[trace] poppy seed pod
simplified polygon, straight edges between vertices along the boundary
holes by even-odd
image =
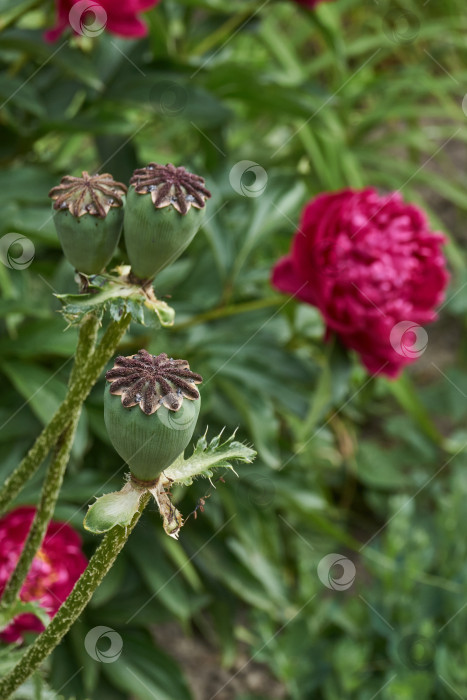
[[[174,360],[163,353],[157,356],[151,355],[144,349],[132,356],[116,358],[114,367],[105,374],[110,385],[106,386],[104,401],[104,417],[110,439],[115,449],[128,465],[132,475],[138,482],[151,482],[183,452],[192,437],[200,409],[200,395],[195,385],[201,383],[203,377],[189,370],[189,364],[184,360]]]
[[[81,177],[65,176],[59,185],[53,188],[49,194],[53,201],[55,227],[64,253],[68,260],[78,271],[89,275],[99,273],[112,258],[119,240],[123,224],[123,206],[127,190],[126,186],[113,180],[111,174],[106,174],[90,176],[87,172],[83,172]]]
[[[205,201],[212,195],[205,187],[204,179],[188,172],[185,168],[169,164],[165,166],[151,163],[144,168],[135,170],[130,182],[130,187],[124,217],[124,233],[126,246],[133,273],[141,279],[151,279],[166,266],[176,260],[190,243],[201,225],[205,211]]]

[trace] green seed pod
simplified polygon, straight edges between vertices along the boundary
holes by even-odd
[[[53,199],[54,219],[55,226],[64,254],[72,265],[80,272],[88,275],[100,273],[111,259],[117,246],[123,225],[123,206],[127,190],[126,186],[113,180],[112,176],[108,174],[90,176],[84,171],[81,178],[65,175],[60,184],[50,191],[49,196]]]
[[[127,357],[117,357],[113,368],[107,372],[106,377],[111,386],[106,386],[104,398],[104,417],[110,439],[115,449],[128,465],[133,477],[140,482],[154,481],[184,450],[192,437],[200,409],[200,395],[195,385],[202,381],[202,377],[190,371],[188,362],[184,360],[173,360],[163,353],[157,356],[152,355],[141,349],[137,354]]]
[[[130,187],[124,217],[124,233],[126,246],[133,274],[142,279],[151,279],[166,266],[176,260],[190,243],[201,225],[205,211],[205,202],[211,195],[204,185],[204,179],[190,173],[183,167],[175,167],[169,163],[165,166],[151,163],[144,168],[135,170],[130,182]]]

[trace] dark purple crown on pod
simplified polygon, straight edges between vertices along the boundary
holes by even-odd
[[[78,217],[88,214],[102,218],[106,217],[111,208],[123,206],[124,202],[123,198],[127,191],[127,187],[123,184],[115,181],[109,173],[90,175],[84,170],[81,178],[68,175],[64,176],[59,185],[50,190],[49,197],[54,200],[53,208],[58,211],[67,209],[73,216]]]
[[[145,167],[135,170],[129,182],[138,194],[145,194],[150,193],[153,204],[156,209],[162,208],[171,205],[182,215],[186,215],[191,207],[200,209],[204,207],[206,199],[211,197],[210,191],[206,188],[204,179],[200,176],[191,173],[183,167],[176,167],[171,164],[163,165],[151,163]]]
[[[202,377],[189,369],[189,364],[186,360],[169,358],[166,354],[152,355],[143,349],[132,356],[125,357],[121,356],[117,357],[113,368],[106,373],[106,379],[111,383],[110,394],[121,395],[122,405],[127,408],[138,405],[145,414],[150,415],[159,409],[162,405],[172,411],[177,411],[181,408],[184,398],[191,400],[199,400],[199,393],[195,385],[202,382]]]

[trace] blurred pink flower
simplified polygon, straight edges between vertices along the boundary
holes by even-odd
[[[52,618],[70,593],[75,583],[87,565],[87,560],[81,550],[81,538],[68,524],[52,521],[49,525],[43,543],[35,558],[21,590],[20,597],[22,601],[38,601]],[[35,507],[19,507],[0,519],[0,596],[12,573],[21,552],[35,513]],[[35,615],[28,613],[17,616],[0,634],[0,639],[8,643],[21,641],[24,632],[40,632],[45,628]]]
[[[357,191],[348,189],[338,192],[321,194],[309,203],[303,211],[300,228],[294,237],[290,254],[278,261],[273,270],[272,283],[278,289],[317,307],[323,314],[328,330],[335,332],[346,346],[357,351],[370,373],[383,373],[394,378],[407,365],[421,355],[426,345],[427,333],[417,325],[436,320],[435,308],[442,300],[449,277],[442,249],[443,235],[430,231],[425,215],[418,207],[404,203],[398,192],[382,197],[372,188]]]
[[[106,30],[112,33],[128,38],[145,36],[147,32],[147,25],[139,19],[138,14],[156,5],[160,0],[56,0],[57,21],[54,27],[45,33],[46,40],[50,42],[56,41],[66,28],[70,27],[75,33],[87,36],[96,36]]]

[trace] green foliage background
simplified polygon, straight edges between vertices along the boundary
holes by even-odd
[[[156,512],[147,513],[88,609],[53,656],[47,677],[50,687],[69,698],[189,700],[190,690],[175,662],[151,640],[150,625],[177,619],[187,635],[204,635],[219,651],[219,663],[232,666],[240,642],[282,682],[290,699],[453,698],[467,695],[465,620],[467,581],[466,507],[467,367],[465,358],[466,264],[463,227],[467,205],[465,164],[467,71],[466,18],[462,0],[386,2],[340,0],[306,13],[294,3],[215,0],[165,0],[146,15],[151,29],[147,40],[126,41],[105,33],[94,40],[61,39],[54,46],[44,43],[42,31],[53,22],[53,3],[0,1],[0,234],[17,231],[33,241],[37,255],[28,269],[19,271],[0,265],[1,477],[12,470],[64,395],[77,335],[73,329],[65,331],[53,293],[74,292],[73,269],[63,258],[53,226],[47,192],[64,173],[103,170],[126,182],[134,168],[152,160],[183,165],[204,176],[213,194],[204,228],[184,255],[156,279],[156,294],[169,296],[177,315],[173,330],[133,328],[120,350],[126,355],[142,348],[188,358],[192,368],[204,376],[202,417],[196,435],[239,426],[239,437],[253,442],[260,457],[212,488],[200,482],[175,494],[179,509],[188,515],[209,490],[204,512],[189,520],[178,544],[164,535]],[[440,322],[430,329],[427,353],[396,383],[369,378],[353,357],[324,340],[320,313],[276,294],[269,285],[270,266],[287,250],[304,202],[321,190],[370,185],[400,192],[428,210],[434,227],[446,231],[452,280]],[[83,515],[95,496],[120,487],[125,469],[108,441],[103,422],[101,381],[86,404],[56,517],[68,520],[82,533],[88,553],[97,542],[82,530]],[[82,642],[88,629],[103,624],[118,630],[124,641],[124,653],[116,664],[98,664],[87,655]],[[317,576],[318,561],[333,551],[351,559],[357,569],[355,582],[346,592],[327,589]],[[257,162],[267,173],[267,187],[260,197],[241,197],[229,184],[230,169],[242,159]],[[21,502],[35,502],[43,470],[21,495]],[[122,248],[115,262],[126,259]]]

